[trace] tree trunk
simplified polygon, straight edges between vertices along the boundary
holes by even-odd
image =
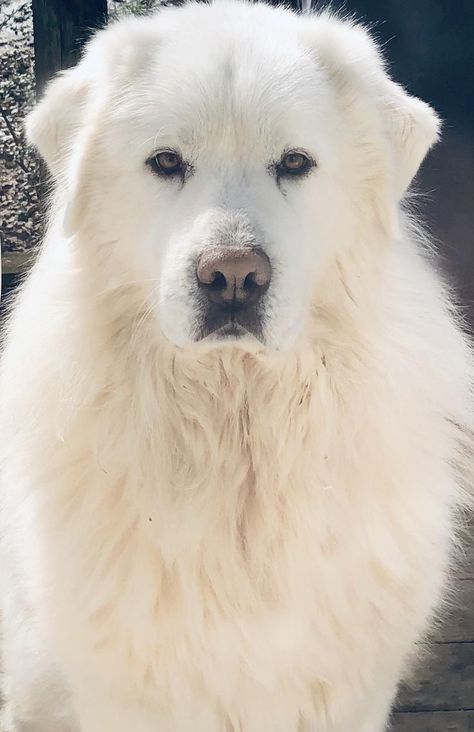
[[[39,97],[42,92],[46,83],[56,71],[75,65],[80,55],[81,47],[96,28],[103,26],[107,19],[107,0],[32,0],[34,32],[35,64],[36,90]]]

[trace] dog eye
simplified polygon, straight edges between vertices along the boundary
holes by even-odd
[[[305,153],[298,151],[289,151],[285,153],[276,167],[276,170],[279,177],[284,176],[299,176],[308,172],[315,164],[313,160]]]
[[[182,176],[184,173],[184,164],[182,158],[176,151],[170,150],[165,150],[156,153],[147,160],[147,165],[151,168],[153,172],[161,176],[167,177]]]

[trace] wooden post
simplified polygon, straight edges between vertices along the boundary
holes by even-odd
[[[34,33],[35,65],[36,89],[38,97],[50,77],[59,70],[74,65],[79,57],[81,47],[94,30],[104,25],[107,19],[107,0],[32,0]]]

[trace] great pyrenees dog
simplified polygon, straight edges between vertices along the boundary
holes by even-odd
[[[440,129],[437,114],[390,79],[375,43],[362,27],[329,14],[309,15],[231,0],[215,0],[122,20],[95,35],[78,66],[55,79],[27,121],[28,136],[46,161],[55,180],[49,225],[41,253],[19,296],[8,324],[1,371],[2,579],[5,732],[383,732],[397,691],[446,594],[470,467],[472,356],[449,293],[436,274],[427,245],[403,205],[404,193]]]

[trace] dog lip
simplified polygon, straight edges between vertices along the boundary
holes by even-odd
[[[195,336],[195,341],[206,340],[210,337],[214,336],[214,340],[251,338],[263,343],[263,338],[261,317],[256,308],[248,308],[234,302],[233,304],[224,308],[214,306],[211,304],[207,306],[201,316],[201,320],[200,327]]]
[[[250,334],[248,330],[244,327],[239,324],[234,322],[231,322],[216,329],[211,335],[215,335],[220,337],[235,336],[241,336],[245,335]]]
[[[211,338],[219,338],[236,337],[251,336],[252,334],[248,329],[241,325],[235,322],[231,322],[227,323],[207,332],[202,339]]]
[[[196,341],[216,341],[249,339],[252,341],[257,341],[263,344],[262,338],[252,330],[237,322],[233,321],[230,321],[210,330],[204,330],[197,336]]]

